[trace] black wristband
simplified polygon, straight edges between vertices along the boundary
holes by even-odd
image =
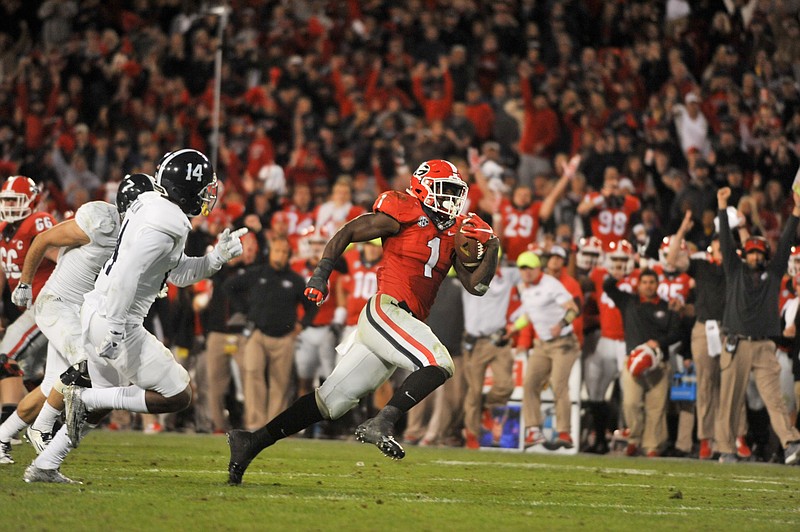
[[[321,278],[327,280],[333,270],[335,265],[335,261],[329,258],[322,258],[316,267],[313,275]]]

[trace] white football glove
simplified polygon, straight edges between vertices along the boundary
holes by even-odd
[[[11,296],[12,302],[16,305],[20,307],[26,308],[30,306],[32,299],[32,290],[31,286],[25,283],[20,282],[13,292]]]
[[[244,227],[232,232],[227,228],[219,235],[217,243],[212,252],[212,258],[215,264],[219,266],[239,256],[243,253],[243,246],[241,242],[240,237],[245,235],[248,231],[248,228]]]
[[[98,356],[111,360],[116,359],[120,354],[120,348],[124,337],[124,333],[111,330],[106,335],[97,350]]]

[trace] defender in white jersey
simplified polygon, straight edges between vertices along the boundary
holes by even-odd
[[[26,471],[26,479],[40,476],[39,471],[57,469],[70,449],[79,444],[87,414],[110,409],[119,409],[144,413],[166,413],[179,411],[189,406],[191,395],[188,373],[173,357],[170,351],[143,327],[144,318],[167,280],[178,286],[188,286],[216,272],[227,261],[243,253],[240,238],[247,229],[222,233],[215,248],[204,257],[187,257],[183,252],[187,236],[191,228],[188,217],[209,213],[216,199],[216,178],[208,158],[196,150],[185,149],[165,154],[156,168],[154,192],[144,192],[129,208],[120,230],[115,250],[101,269],[93,290],[86,294],[81,310],[81,329],[86,341],[93,389],[70,385],[65,388],[66,432],[60,431],[49,446]]]
[[[142,174],[128,175],[121,183],[116,206],[103,202],[90,202],[80,207],[72,219],[61,223],[40,235],[33,243],[25,259],[18,286],[12,294],[12,301],[20,307],[30,307],[32,296],[32,280],[46,254],[52,249],[60,250],[55,270],[37,296],[33,311],[38,327],[48,340],[47,360],[44,378],[39,387],[28,394],[21,403],[23,407],[0,427],[0,442],[5,434],[15,434],[36,419],[26,434],[39,454],[50,440],[54,423],[63,408],[62,384],[59,376],[71,366],[86,360],[85,349],[81,338],[79,313],[84,294],[91,290],[101,267],[111,255],[115,247],[121,219],[128,206],[142,191],[154,189],[152,177]],[[68,373],[71,380],[77,379],[79,373],[77,368]],[[9,453],[5,452],[5,463],[13,463]],[[41,406],[39,397],[46,397],[48,401]]]

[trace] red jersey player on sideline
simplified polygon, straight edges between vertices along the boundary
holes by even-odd
[[[632,223],[632,216],[640,211],[641,203],[638,198],[630,194],[626,194],[624,190],[619,187],[619,177],[615,169],[607,169],[603,187],[601,192],[591,192],[586,194],[577,208],[577,213],[582,216],[591,215],[590,223],[592,236],[599,238],[602,242],[604,251],[609,251],[611,244],[628,237]]]
[[[39,198],[38,188],[32,179],[22,176],[12,176],[5,181],[0,191],[0,255],[3,273],[2,278],[12,292],[18,286],[23,264],[33,239],[40,233],[55,225],[55,220],[49,213],[33,213]],[[33,309],[29,308],[22,313],[6,330],[0,345],[0,396],[3,410],[1,422],[13,412],[18,402],[26,393],[22,380],[23,371],[17,363],[24,358],[23,364],[30,372],[37,360],[35,354],[41,352],[41,362],[46,355],[46,339],[35,324]],[[34,300],[54,269],[58,250],[51,249],[35,274],[32,289]],[[46,399],[42,394],[41,403]]]
[[[452,265],[467,292],[480,296],[486,292],[496,270],[499,245],[489,225],[472,213],[464,217],[461,213],[468,189],[455,165],[445,160],[432,160],[421,164],[411,177],[411,185],[406,192],[388,191],[378,197],[371,212],[347,223],[332,237],[314,274],[307,284],[306,297],[320,304],[328,293],[328,279],[336,261],[350,243],[382,238],[384,254],[378,273],[378,290],[363,309],[356,329],[336,348],[344,356],[321,388],[304,396],[257,432],[231,431],[228,437],[231,453],[229,465],[229,484],[239,484],[248,465],[259,452],[279,440],[323,419],[337,419],[356,405],[360,398],[373,391],[399,367],[412,371],[378,415],[357,427],[356,434],[358,441],[375,444],[383,454],[395,459],[402,459],[406,453],[392,435],[394,426],[400,416],[445,382],[453,373],[453,362],[447,350],[424,322],[441,283]],[[459,231],[478,240],[485,248],[484,259],[471,273],[454,257],[454,236]]]

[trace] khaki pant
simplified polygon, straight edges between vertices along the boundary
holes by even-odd
[[[208,411],[214,430],[226,430],[230,428],[225,412],[224,402],[226,393],[230,385],[231,379],[231,369],[230,362],[232,358],[241,370],[243,368],[244,350],[246,339],[243,335],[218,332],[210,332],[207,337],[206,344],[205,359],[207,379],[207,386],[206,399]]]
[[[665,444],[668,436],[666,418],[667,401],[671,379],[671,369],[669,364],[662,362],[658,367],[648,372],[637,380],[631,375],[626,366],[621,373],[621,381],[623,400],[623,413],[630,432],[629,443],[641,446],[645,452],[661,450]]]
[[[697,382],[697,397],[696,401],[697,419],[697,439],[719,439],[722,418],[719,414],[720,374],[720,357],[709,357],[705,324],[701,322],[696,322],[692,330],[691,339],[691,347]],[[746,407],[743,401],[736,433],[737,436],[744,436],[747,431]]]
[[[571,426],[571,401],[569,395],[569,377],[573,366],[580,355],[580,347],[573,333],[548,342],[535,339],[533,351],[528,361],[523,388],[523,415],[526,427],[541,426],[541,392],[549,380],[554,395],[557,432],[570,432]]]
[[[724,346],[720,359],[721,376],[720,397],[720,430],[718,442],[718,450],[723,453],[735,453],[735,435],[733,428],[739,426],[745,400],[746,391],[751,371],[760,395],[768,411],[772,428],[784,447],[791,441],[800,440],[800,434],[792,425],[789,419],[787,407],[782,397],[779,378],[780,367],[775,354],[776,347],[773,341],[765,340],[753,341],[741,339],[733,357]]]
[[[445,443],[452,438],[459,437],[466,385],[464,375],[464,365],[456,362],[454,375],[421,402],[410,410],[407,415],[407,422],[404,439],[424,441],[428,443]]]
[[[484,380],[487,366],[492,368],[493,384],[486,396],[483,407],[490,408],[497,406],[505,406],[514,389],[513,377],[512,373],[514,360],[510,345],[503,347],[497,347],[487,338],[481,338],[476,341],[472,350],[464,353],[464,372],[466,379],[467,389],[464,404],[464,423],[466,429],[476,435],[480,436],[483,388]]]
[[[245,397],[245,425],[248,430],[254,430],[263,426],[288,406],[288,392],[291,376],[295,340],[296,336],[291,334],[278,338],[267,336],[256,329],[244,345],[243,382]],[[269,388],[265,379],[265,371],[269,368]]]

